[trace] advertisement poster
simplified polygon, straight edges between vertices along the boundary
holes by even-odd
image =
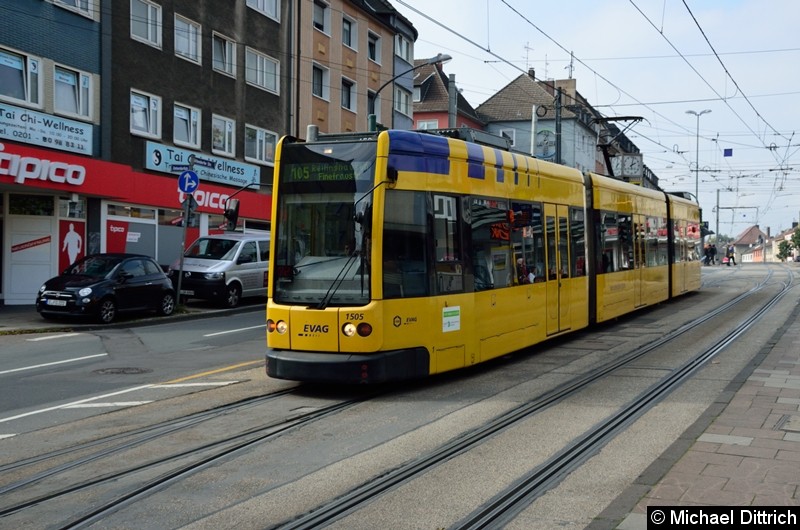
[[[64,270],[70,265],[85,255],[85,224],[84,220],[68,219],[59,221],[59,248],[58,269],[59,273]]]

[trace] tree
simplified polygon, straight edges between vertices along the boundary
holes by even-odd
[[[796,228],[791,238],[791,243],[793,248],[796,249],[800,249],[800,228]]]
[[[778,253],[776,256],[779,260],[783,261],[791,255],[791,251],[793,247],[789,241],[783,241],[779,242],[778,249]]]

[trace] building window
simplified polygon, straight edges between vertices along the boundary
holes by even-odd
[[[313,24],[314,28],[327,34],[329,33],[330,21],[330,9],[328,5],[319,0],[315,0],[313,8]]]
[[[413,91],[413,102],[419,102],[422,100],[421,93],[422,92],[421,87],[421,86],[416,85],[418,86],[414,86]]]
[[[15,53],[0,49],[0,99],[32,105],[37,107],[41,107],[41,97],[40,74],[41,62],[39,58]]]
[[[279,62],[250,48],[246,48],[246,79],[247,83],[277,94],[279,93],[278,79],[279,75]]]
[[[92,90],[92,79],[90,74],[57,66],[54,69],[54,107],[56,112],[91,120]]]
[[[194,148],[200,148],[200,134],[201,112],[199,109],[185,105],[175,103],[174,107],[173,140],[176,145],[183,145]]]
[[[342,41],[344,45],[352,49],[357,49],[357,22],[345,17],[342,22]]]
[[[317,97],[327,100],[329,99],[329,71],[321,66],[315,64],[312,67],[312,94]]]
[[[417,130],[425,130],[438,129],[439,125],[438,124],[438,120],[434,119],[432,120],[421,120],[417,121],[417,127],[416,125]]]
[[[374,33],[370,32],[368,35],[368,58],[373,61],[380,64],[381,46],[380,37]]]
[[[394,109],[399,112],[407,116],[412,116],[412,108],[411,93],[408,91],[399,87],[395,87]]]
[[[279,20],[278,9],[278,0],[247,0],[245,5],[267,16],[276,20]]]
[[[275,149],[278,139],[278,134],[273,132],[250,125],[245,125],[245,159],[251,161],[270,165],[274,164]]]
[[[346,109],[355,112],[356,108],[356,86],[354,82],[348,79],[342,78],[341,91],[341,106]]]
[[[174,34],[175,42],[175,51],[176,55],[198,64],[201,64],[201,25],[176,14],[175,17],[175,30]]]
[[[59,5],[83,15],[89,18],[93,18],[94,0],[53,0],[56,5]]]
[[[401,58],[410,64],[414,63],[413,62],[413,46],[410,40],[400,35],[395,35],[395,55]]]
[[[212,152],[219,154],[233,157],[235,154],[235,121],[225,117],[217,115],[213,115],[212,122]]]
[[[161,6],[147,0],[130,0],[131,18],[131,36],[132,38],[156,47],[161,49],[161,35],[162,19]]]
[[[236,42],[218,34],[214,33],[212,37],[213,68],[218,71],[234,77],[236,76]]]
[[[131,90],[131,105],[130,132],[137,135],[160,138],[161,134],[161,98],[142,92]]]

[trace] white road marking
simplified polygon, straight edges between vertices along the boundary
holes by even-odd
[[[93,358],[107,356],[107,353],[103,353],[97,354],[75,358],[41,364],[1,371],[0,370],[0,375],[16,372],[36,369],[40,368],[45,367],[74,362],[80,361]]]
[[[73,333],[68,333],[41,337],[25,339],[28,341],[34,342],[62,338],[67,338],[79,336],[84,335],[84,333],[75,332]]]
[[[84,408],[91,408],[114,407],[128,407],[141,405],[145,404],[152,403],[152,401],[133,401],[129,402],[112,402],[90,403],[85,403],[72,405],[63,407],[67,409]]]
[[[16,436],[16,434],[0,434],[0,439],[10,438]]]
[[[210,337],[227,334],[250,330],[253,329],[264,328],[266,327],[266,323],[260,325],[243,328],[236,329],[213,333],[202,335],[205,337]]]
[[[137,391],[144,389],[150,388],[155,385],[143,385],[140,386],[107,394],[60,405],[40,409],[17,415],[4,418],[0,418],[0,423],[38,414],[51,411],[58,410],[77,405],[109,397]]]
[[[155,385],[154,384],[153,388],[171,388],[192,387],[215,386],[224,386],[237,383],[240,381],[226,381],[224,382],[216,382],[194,383],[161,384]]]

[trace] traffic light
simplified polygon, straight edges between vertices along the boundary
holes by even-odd
[[[228,199],[224,210],[223,214],[227,221],[227,230],[231,231],[235,230],[238,221],[239,209],[239,199]]]

